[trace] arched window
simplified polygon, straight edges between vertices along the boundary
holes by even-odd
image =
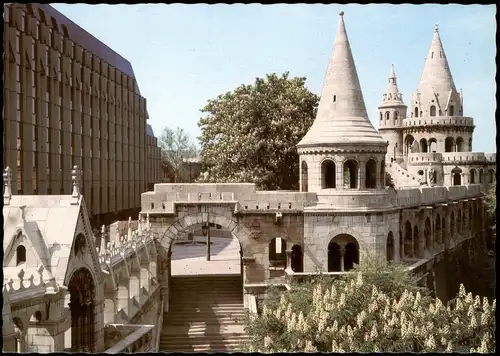
[[[415,140],[413,136],[411,135],[407,135],[405,138],[405,148],[404,146],[405,151],[405,155],[407,155],[410,153]]]
[[[384,113],[380,112],[380,120],[381,124],[383,120],[383,114]]]
[[[448,111],[449,116],[454,116],[454,106],[452,105],[450,105]]]
[[[430,138],[428,141],[428,148],[429,152],[434,152],[434,154],[437,150],[437,140],[434,138]]]
[[[323,161],[321,165],[322,181],[322,187],[323,189],[327,189],[336,188],[336,179],[335,164],[332,160],[326,159],[328,160]]]
[[[430,116],[436,116],[436,107],[433,105],[431,105],[430,108]]]
[[[377,180],[376,172],[376,168],[377,164],[375,160],[371,159],[367,161],[366,166],[366,172],[365,182],[366,188],[371,189],[376,188],[376,178]]]
[[[16,266],[18,266],[22,263],[25,263],[26,261],[26,249],[23,245],[19,245],[16,250]]]
[[[472,138],[470,138],[469,141],[469,152],[472,152]]]
[[[460,168],[456,167],[451,171],[453,179],[453,185],[456,186],[460,186],[461,184],[461,177],[462,171]]]
[[[414,113],[415,118],[418,118],[418,107],[416,107],[415,106]]]
[[[447,137],[445,140],[445,152],[454,152],[455,146],[455,139],[454,141],[453,137]]]
[[[391,112],[387,111],[385,113],[385,120],[388,121],[390,117],[390,113]]]
[[[420,147],[421,145],[420,149],[422,153],[427,153],[428,151],[428,147],[427,140],[424,138],[423,137],[420,141]]]
[[[479,172],[479,184],[483,184],[484,183],[483,178],[483,169],[480,169]]]
[[[306,162],[304,161],[302,161],[301,168],[301,172],[302,184],[301,189],[302,187],[302,192],[308,192],[308,167]]]
[[[495,171],[492,169],[491,168],[488,172],[488,183],[493,183],[495,179]]]
[[[394,114],[394,123],[396,126],[398,119],[398,111],[395,111]]]
[[[347,160],[344,164],[344,183],[343,187],[346,189],[356,189],[358,186],[358,163],[354,160]]]
[[[472,184],[476,184],[476,173],[474,169],[471,169],[469,172],[469,183]]]
[[[386,258],[388,262],[394,260],[394,254],[395,250],[394,245],[394,240],[392,231],[390,231],[387,238],[387,247],[386,254],[387,254]]]
[[[464,152],[464,141],[462,137],[458,137],[456,140],[456,152]]]

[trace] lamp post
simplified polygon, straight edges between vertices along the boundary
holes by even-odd
[[[202,226],[202,234],[207,237],[207,255],[206,257],[207,261],[210,261],[211,257],[211,250],[210,231],[210,227],[208,222]]]

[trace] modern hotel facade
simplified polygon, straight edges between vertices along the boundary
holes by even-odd
[[[155,138],[147,127],[148,116],[145,98],[141,96],[131,64],[125,59],[47,4],[6,4],[4,16],[4,96],[3,119],[4,165],[12,169],[12,188],[15,193],[23,195],[56,195],[71,194],[72,187],[71,170],[76,165],[82,172],[81,187],[91,215],[99,220],[110,214],[128,213],[140,207],[140,195],[152,184],[160,181],[160,149]]]

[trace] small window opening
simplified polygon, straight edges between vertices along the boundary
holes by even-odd
[[[433,58],[434,52],[431,52],[431,60]]]
[[[16,250],[16,266],[18,266],[22,263],[25,263],[26,261],[26,249],[23,245],[19,245]]]
[[[336,95],[334,95],[333,98],[333,102],[336,102]]]

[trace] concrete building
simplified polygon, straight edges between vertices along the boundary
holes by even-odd
[[[71,168],[76,165],[83,170],[82,190],[93,218],[108,220],[105,215],[136,211],[140,205],[140,195],[150,185],[160,181],[160,152],[152,131],[148,132],[146,101],[141,95],[131,64],[122,57],[50,6],[43,4],[6,4],[4,19],[4,109],[3,113],[4,143],[4,165],[12,168],[13,189],[16,194],[39,195],[63,195],[71,193],[72,186],[70,174]]]
[[[437,72],[444,62],[426,64],[420,90],[425,95],[417,106],[419,118],[406,118],[404,105],[397,89],[395,73],[391,72],[386,100],[381,106],[383,121],[389,111],[387,124],[378,132],[369,121],[342,13],[316,118],[310,130],[298,144],[301,171],[299,191],[257,191],[254,184],[154,184],[154,190],[142,193],[139,221],[119,222],[108,230],[103,227],[103,238],[95,238],[89,228],[86,200],[81,194],[81,177],[79,168],[68,172],[73,190],[65,196],[16,196],[11,172],[7,168],[4,175],[4,271],[5,275],[3,317],[4,351],[64,351],[125,352],[158,351],[161,345],[169,345],[160,351],[187,350],[194,344],[214,351],[216,343],[224,350],[230,318],[243,307],[256,313],[258,300],[272,283],[288,289],[292,280],[302,280],[321,272],[335,276],[345,272],[371,255],[405,263],[445,301],[453,291],[446,279],[453,277],[442,266],[442,261],[471,242],[483,243],[488,230],[485,208],[483,201],[489,180],[469,180],[459,185],[447,178],[447,168],[495,170],[496,154],[481,154],[488,160],[469,159],[480,155],[468,152],[452,152],[453,156],[429,166],[422,153],[400,152],[391,163],[387,146],[402,147],[400,133],[413,127],[430,135],[450,134],[440,128],[446,125],[451,132],[471,130],[470,121],[459,116],[440,118],[442,125],[435,125],[435,118],[425,116],[426,104],[430,114],[433,102],[428,90],[436,79],[435,91],[450,92],[444,83],[448,74]],[[219,226],[230,231],[239,240],[242,267],[238,278],[210,283],[202,276],[190,276],[189,283],[177,284],[171,275],[172,246],[174,241],[187,232],[199,229],[210,231],[210,226]],[[221,294],[231,295],[231,305],[214,306]],[[199,311],[189,303],[194,300],[202,300],[213,305]],[[451,99],[456,106],[458,97],[452,90],[448,104],[438,103],[450,112]],[[430,169],[439,171],[441,166],[444,178],[436,180]],[[178,334],[162,334],[164,322]],[[426,76],[428,65],[437,65],[432,70],[439,75]],[[192,326],[204,335],[194,337],[189,333]],[[422,176],[411,172],[415,169],[426,169]],[[206,321],[209,316],[218,321],[209,325]],[[461,103],[455,109],[462,116]],[[453,273],[462,263],[455,262]]]

